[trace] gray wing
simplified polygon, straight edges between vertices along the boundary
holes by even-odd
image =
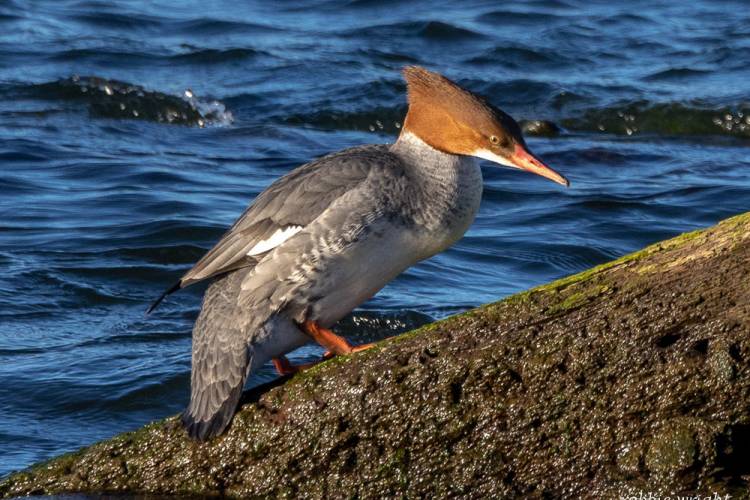
[[[191,402],[182,417],[183,424],[194,439],[204,440],[219,434],[226,428],[233,416],[246,379],[253,355],[253,338],[266,319],[283,305],[286,287],[281,284],[288,276],[284,274],[295,267],[292,263],[311,255],[320,243],[313,229],[322,224],[329,228],[331,234],[341,233],[344,239],[356,238],[356,231],[347,230],[355,219],[357,228],[364,226],[360,217],[378,216],[367,207],[382,206],[377,201],[359,198],[364,182],[375,183],[366,191],[378,197],[381,192],[379,180],[402,175],[402,167],[398,158],[383,154],[385,147],[365,147],[330,156],[296,170],[264,191],[215,247],[185,276],[216,277],[206,292],[200,315],[194,327],[191,386]],[[304,229],[279,246],[259,257],[253,265],[237,266],[237,255],[242,258],[251,244],[262,240],[251,231],[267,231],[269,223],[283,228],[285,224],[304,224]],[[348,210],[328,210],[345,200],[348,207],[352,207],[353,198],[357,198],[356,206],[365,205],[364,211]],[[255,264],[267,262],[260,276],[256,271]],[[337,239],[328,244],[346,244]],[[214,261],[222,262],[222,266],[212,267]],[[251,243],[239,243],[243,239],[249,239]],[[248,289],[248,280],[255,284]]]
[[[360,289],[368,289],[367,280],[359,280],[363,273],[362,266],[370,266],[374,255],[392,254],[381,246],[398,237],[401,228],[414,223],[403,213],[404,203],[409,197],[410,182],[399,161],[395,157],[393,163],[381,157],[381,167],[374,167],[365,181],[338,198],[312,222],[273,250],[253,268],[241,285],[242,292],[238,298],[244,310],[251,310],[260,315],[271,315],[283,310],[285,315],[300,323],[307,319],[317,319],[317,314],[312,308],[333,290],[343,290],[358,298]]]
[[[209,286],[205,294],[201,311],[193,330],[191,389],[190,403],[182,415],[182,423],[191,437],[202,441],[222,433],[233,417],[247,377],[252,355],[241,325],[236,320],[237,316],[243,312],[238,310],[237,296],[240,292],[241,283],[251,269],[243,269],[218,278]]]
[[[169,294],[194,283],[244,267],[254,267],[265,255],[247,256],[248,251],[260,242],[267,240],[278,231],[292,227],[305,227],[313,221],[337,199],[347,192],[355,188],[366,179],[373,167],[383,166],[383,159],[388,157],[388,145],[370,145],[352,148],[326,156],[297,168],[274,182],[262,192],[212,249],[207,252],[179,281],[161,295],[149,308],[150,313]]]
[[[382,161],[383,153],[388,150],[386,145],[357,147],[326,156],[298,168],[280,178],[263,191],[213,248],[181,278],[182,287],[240,267],[256,264],[258,259],[245,260],[247,252],[259,242],[267,239],[278,230],[294,226],[305,227],[318,217],[332,202],[364,181],[374,165]]]

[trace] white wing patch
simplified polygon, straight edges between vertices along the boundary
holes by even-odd
[[[247,252],[246,256],[252,256],[264,253],[280,245],[285,241],[301,230],[303,226],[286,226],[288,227],[278,229],[268,238],[257,243]]]

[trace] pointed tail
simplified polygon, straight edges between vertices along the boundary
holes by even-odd
[[[151,313],[167,296],[181,288],[181,280],[173,285],[158,297],[149,307],[146,312],[147,315]]]

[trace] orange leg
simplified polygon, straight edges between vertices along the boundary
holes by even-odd
[[[288,359],[283,355],[272,359],[275,369],[281,376],[290,375],[300,372],[336,355],[347,354],[364,350],[374,346],[374,344],[370,343],[357,346],[352,346],[347,340],[328,329],[321,327],[313,321],[306,321],[301,326],[302,330],[309,335],[317,342],[327,350],[320,361],[296,365],[292,365]]]
[[[305,321],[301,326],[302,330],[309,335],[322,346],[335,355],[348,354],[364,350],[374,346],[373,343],[356,346],[352,346],[347,340],[328,329],[322,327],[313,321]]]

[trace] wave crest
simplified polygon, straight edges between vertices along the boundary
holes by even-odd
[[[223,103],[215,100],[206,100],[196,97],[192,91],[188,89],[178,96],[155,91],[147,90],[142,86],[125,82],[93,76],[75,76],[32,86],[32,92],[37,98],[76,101],[84,101],[88,106],[92,116],[107,118],[144,120],[164,123],[203,127],[209,125],[225,125],[233,122],[232,112],[228,111]]]

